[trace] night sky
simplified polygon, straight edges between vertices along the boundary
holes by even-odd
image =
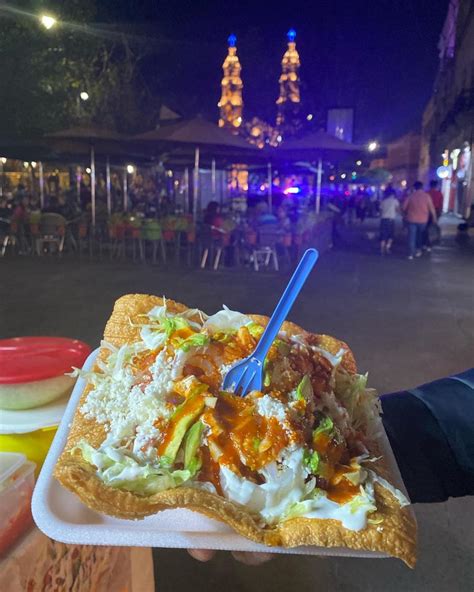
[[[281,57],[286,47],[286,32],[291,26],[297,30],[297,46],[301,60],[302,98],[305,111],[322,113],[330,106],[356,107],[355,141],[364,141],[371,137],[387,140],[419,126],[423,109],[431,93],[438,62],[437,45],[449,0],[336,0],[284,2],[261,2],[242,0],[225,2],[205,1],[115,0],[109,3],[101,2],[97,20],[103,22],[132,23],[138,33],[156,39],[156,50],[143,65],[144,76],[153,92],[161,94],[169,105],[178,109],[185,115],[200,114],[217,120],[217,103],[220,93],[221,65],[226,53],[226,38],[233,31],[238,37],[238,50],[243,70],[245,117],[257,114],[274,123]]]

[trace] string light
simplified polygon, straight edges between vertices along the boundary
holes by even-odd
[[[361,160],[357,160],[356,163],[357,166],[361,166],[362,165],[362,161]]]
[[[132,164],[128,164],[126,167],[127,173],[129,174],[133,174],[135,170],[135,168]]]
[[[1,157],[0,160],[1,163],[4,164],[7,162],[7,158],[5,157]]]
[[[79,96],[81,100],[86,101],[89,99],[89,95],[86,91],[82,91]]]
[[[91,168],[87,167],[86,169],[86,173],[89,174],[91,173]]]

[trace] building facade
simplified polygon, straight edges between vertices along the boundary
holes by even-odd
[[[444,197],[443,209],[465,217],[469,216],[474,199],[474,187],[472,159],[474,128],[474,0],[451,0],[438,46],[439,50],[439,68],[434,87],[433,94],[423,114],[420,154],[419,173],[422,180],[428,182],[431,178],[441,180],[441,187]]]

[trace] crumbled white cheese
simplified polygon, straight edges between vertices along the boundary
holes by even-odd
[[[154,424],[159,417],[168,418],[173,408],[166,402],[166,397],[173,389],[173,381],[181,376],[184,363],[182,353],[178,352],[179,359],[176,364],[174,358],[169,358],[166,350],[162,350],[150,368],[152,379],[144,388],[139,385],[134,384],[136,377],[126,368],[116,371],[112,377],[104,377],[89,394],[81,410],[88,417],[95,418],[99,423],[104,424],[109,433],[108,440],[118,442],[125,438],[137,437],[134,443],[134,452],[138,453],[144,450],[149,442],[157,438],[159,434]]]
[[[269,418],[274,417],[280,421],[284,421],[286,418],[286,409],[284,404],[277,399],[274,398],[269,395],[265,395],[262,397],[257,398],[255,402],[257,411],[259,415]]]

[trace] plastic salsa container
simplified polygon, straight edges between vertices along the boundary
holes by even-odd
[[[34,487],[34,474],[35,464],[27,460],[23,454],[1,452],[0,457],[0,556],[14,543],[14,541],[32,525],[31,504],[31,499]]]
[[[17,410],[28,409],[42,406],[66,394],[71,392],[75,379],[64,374],[71,371],[73,367],[81,367],[92,350],[88,345],[80,341],[66,338],[52,337],[20,337],[16,338],[0,340],[0,409]]]

